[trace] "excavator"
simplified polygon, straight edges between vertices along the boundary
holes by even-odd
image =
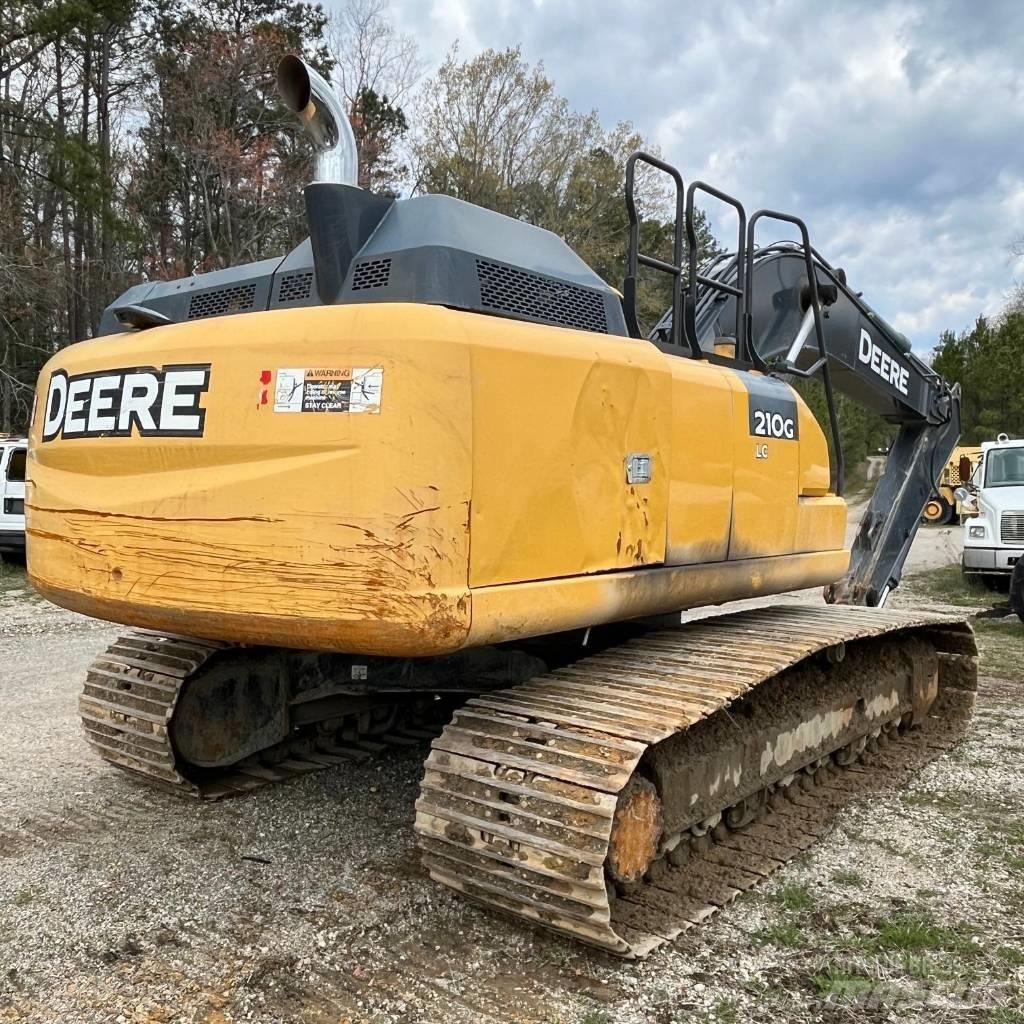
[[[31,430],[27,492],[28,571],[36,588],[55,604],[131,628],[89,667],[79,705],[86,738],[101,756],[139,781],[201,800],[236,795],[432,735],[414,822],[425,868],[434,879],[483,905],[626,957],[643,956],[690,927],[815,841],[846,796],[874,780],[894,779],[958,741],[971,714],[978,665],[972,630],[963,619],[887,609],[927,501],[960,435],[960,397],[814,248],[800,218],[765,209],[748,216],[740,201],[644,152],[629,157],[624,191],[629,227],[624,288],[612,289],[556,234],[445,195],[386,198],[358,188],[352,129],[329,84],[296,56],[278,67],[279,93],[313,138],[316,178],[304,191],[310,237],[284,257],[129,289],[105,310],[99,335],[59,351],[42,370]],[[849,549],[837,391],[882,415],[896,430],[887,463]],[[672,259],[640,252],[639,171],[667,175],[676,193]],[[732,207],[739,223],[734,251],[699,265],[694,213],[708,197]],[[665,274],[672,305],[650,332],[639,325],[639,274]],[[712,605],[823,587],[824,601],[749,602],[744,611],[714,612]],[[822,427],[792,383],[819,380],[829,421]],[[758,245],[755,229],[781,221],[797,241]]]

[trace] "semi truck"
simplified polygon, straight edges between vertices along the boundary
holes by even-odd
[[[1011,440],[1006,434],[1000,434],[995,442],[984,442],[981,447],[981,459],[972,476],[968,487],[958,489],[957,496],[965,508],[967,518],[964,524],[962,568],[966,577],[983,582],[989,589],[1008,591],[1013,570],[1024,554],[1024,439]]]

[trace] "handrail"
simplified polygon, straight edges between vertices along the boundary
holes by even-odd
[[[642,335],[636,311],[636,292],[639,267],[644,266],[672,276],[672,307],[673,313],[670,340],[672,344],[681,347],[684,339],[682,301],[682,287],[683,227],[685,220],[685,186],[681,174],[675,167],[648,153],[636,151],[628,158],[626,168],[625,196],[629,225],[627,260],[627,272],[623,287],[623,309],[630,335],[639,339]],[[635,169],[638,162],[644,163],[671,176],[675,184],[676,200],[672,264],[640,252],[640,222],[635,199]],[[700,359],[700,349],[691,338],[685,338],[694,356]]]
[[[751,362],[748,353],[748,339],[744,330],[743,311],[746,279],[745,263],[747,221],[745,209],[739,200],[702,181],[693,181],[687,190],[685,220],[688,248],[688,276],[684,328],[687,340],[692,348],[701,349],[696,334],[697,285],[701,284],[736,298],[736,354],[742,360]],[[711,277],[701,275],[698,270],[698,244],[694,223],[695,204],[694,199],[697,192],[703,192],[734,208],[738,214],[737,282],[735,287]]]

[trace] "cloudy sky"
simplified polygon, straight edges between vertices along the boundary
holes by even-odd
[[[455,38],[464,57],[486,48],[521,44],[525,59],[543,62],[558,88],[580,110],[597,109],[606,125],[629,119],[690,179],[698,176],[740,196],[749,210],[765,205],[798,213],[807,220],[815,244],[830,261],[847,267],[851,283],[925,353],[943,328],[963,329],[981,312],[996,312],[1016,280],[1024,279],[1024,260],[1011,257],[1007,246],[1024,231],[1024,0],[919,0],[915,2],[790,0],[694,3],[676,0],[390,0],[395,23],[418,38],[424,59],[436,67]],[[726,219],[709,206],[713,222],[725,229]]]

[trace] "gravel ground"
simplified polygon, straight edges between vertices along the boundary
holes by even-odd
[[[79,733],[75,702],[86,664],[117,633],[111,626],[61,611],[30,595],[18,574],[0,580],[0,1021],[161,1022],[559,1022],[575,1024],[706,1021],[964,1020],[1024,1024],[1024,772],[1024,715],[1019,667],[1024,635],[1015,619],[986,623],[985,643],[999,672],[983,678],[977,715],[966,743],[924,770],[907,790],[868,799],[841,814],[828,840],[701,928],[641,963],[626,963],[482,912],[432,885],[416,862],[411,825],[422,752],[403,752],[371,764],[340,767],[236,801],[201,806],[144,790],[91,755]],[[926,564],[945,546],[941,530],[922,533]]]

